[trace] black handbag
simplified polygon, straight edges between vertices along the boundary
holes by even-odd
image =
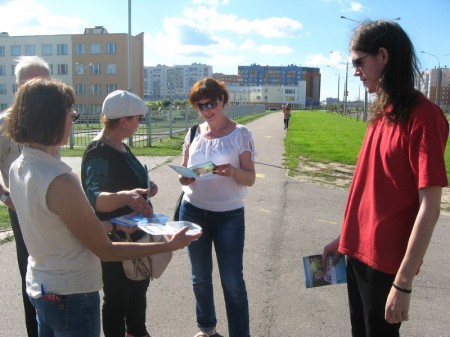
[[[174,212],[173,219],[175,221],[179,221],[179,213],[182,200],[183,200],[184,192],[182,191],[176,203]],[[190,144],[191,144],[195,137],[195,134],[198,127],[198,124],[195,124],[190,127]]]

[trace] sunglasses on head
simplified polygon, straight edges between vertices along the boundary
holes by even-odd
[[[213,109],[217,107],[217,100],[211,100],[204,103],[196,103],[197,108],[201,111],[203,111],[205,109]]]
[[[370,55],[371,54],[367,54],[354,60],[352,60],[353,69],[354,68],[361,68],[363,64],[363,59]]]

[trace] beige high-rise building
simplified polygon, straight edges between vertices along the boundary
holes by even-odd
[[[104,98],[111,92],[115,90],[130,90],[141,97],[144,97],[143,76],[144,72],[143,59],[143,33],[130,37],[131,57],[129,61],[128,33],[117,33],[111,34],[102,26],[86,28],[83,34],[16,36],[11,36],[7,33],[0,33],[0,109],[4,110],[11,104],[17,88],[14,75],[14,71],[18,56],[31,56],[36,55],[43,58],[50,66],[52,77],[70,85],[74,88],[76,96],[76,105],[75,109],[87,118],[98,120]],[[131,72],[127,71],[130,66]]]

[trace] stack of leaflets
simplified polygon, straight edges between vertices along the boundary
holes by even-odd
[[[305,282],[306,288],[318,287],[322,286],[345,283],[347,282],[346,271],[346,267],[345,258],[341,257],[337,262],[336,266],[332,266],[332,260],[333,258],[330,254],[327,259],[327,263],[326,272],[323,271],[322,262],[322,255],[313,255],[309,256],[304,256],[303,261],[305,278]]]
[[[169,218],[168,216],[158,213],[153,213],[153,216],[149,218],[139,213],[135,213],[131,214],[118,217],[111,219],[111,222],[120,225],[130,227],[137,226],[143,224],[154,224],[165,225]]]
[[[208,176],[212,174],[215,167],[215,164],[210,161],[205,163],[189,167],[189,168],[182,166],[173,165],[169,165],[171,168],[181,175],[188,178],[199,178]]]

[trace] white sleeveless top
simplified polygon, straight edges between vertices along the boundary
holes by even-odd
[[[27,294],[33,298],[40,298],[42,285],[47,293],[53,293],[63,295],[93,292],[102,288],[101,264],[99,258],[95,255],[74,236],[60,217],[48,209],[46,199],[47,191],[50,184],[57,176],[64,174],[73,174],[70,167],[60,160],[45,152],[24,146],[21,156],[12,164],[9,174],[11,195],[16,208],[23,237],[29,253],[26,281]]]

